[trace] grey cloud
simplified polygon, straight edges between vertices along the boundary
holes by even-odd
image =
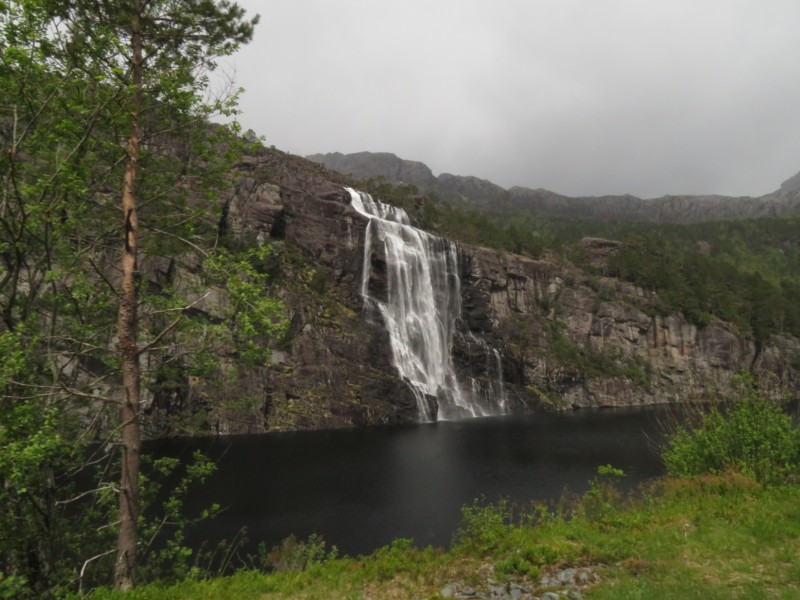
[[[487,1],[357,0],[243,0],[240,4],[263,15],[255,40],[234,57],[238,81],[244,88],[242,125],[266,136],[267,142],[297,154],[334,151],[389,151],[427,164],[436,172],[476,175],[506,186],[544,187],[569,195],[631,193],[646,197],[675,193],[761,194],[771,191],[800,168],[800,77],[800,36],[796,35],[800,4],[794,0],[675,0],[668,2],[633,0],[517,0]]]

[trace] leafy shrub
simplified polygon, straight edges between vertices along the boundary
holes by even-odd
[[[456,534],[456,541],[463,546],[474,549],[479,552],[484,553],[494,550],[506,539],[510,527],[509,523],[511,516],[507,501],[502,500],[496,504],[487,503],[485,499],[481,498],[468,505],[462,506],[462,521]]]
[[[280,545],[274,547],[266,556],[266,563],[277,571],[284,571],[295,572],[304,571],[311,567],[336,558],[338,551],[335,545],[328,551],[324,539],[319,534],[311,534],[306,541],[298,540],[295,535],[291,535],[282,541]]]
[[[414,573],[419,571],[420,564],[430,563],[434,560],[435,550],[430,546],[420,550],[414,547],[413,539],[407,538],[400,538],[395,540],[390,544],[375,551],[371,557],[365,561],[363,566],[364,572],[380,581],[387,581],[403,573]]]
[[[625,476],[625,472],[610,465],[602,465],[597,467],[597,475],[589,483],[590,487],[580,501],[579,512],[589,520],[603,521],[613,513],[622,496],[615,486],[617,480]]]
[[[539,577],[540,573],[539,567],[534,564],[522,555],[518,555],[511,556],[511,558],[499,561],[495,565],[495,570],[498,574],[505,575],[509,575],[526,576],[535,579]]]
[[[20,598],[27,594],[27,582],[24,577],[16,576],[5,576],[1,570],[0,572],[0,598],[7,599]]]
[[[534,564],[540,566],[553,564],[557,562],[559,558],[559,553],[555,548],[549,545],[541,544],[535,544],[524,549],[522,555],[525,559]]]
[[[729,409],[723,410],[715,407],[703,417],[699,426],[680,426],[668,441],[662,453],[669,475],[683,477],[707,474],[718,475],[728,470],[735,470],[766,484],[780,483],[795,479],[800,471],[800,434],[778,404],[765,399],[754,389],[750,378],[743,378],[741,383],[743,394]]]

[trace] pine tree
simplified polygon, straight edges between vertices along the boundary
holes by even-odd
[[[228,0],[73,0],[64,3],[45,0],[0,2],[0,86],[0,141],[3,145],[0,254],[0,338],[2,387],[0,442],[6,442],[0,457],[0,499],[9,501],[0,518],[10,527],[23,522],[40,524],[22,541],[28,527],[19,526],[19,539],[8,541],[19,549],[0,562],[0,570],[24,580],[56,581],[57,541],[48,550],[42,540],[55,536],[49,507],[58,508],[57,489],[37,465],[57,465],[80,454],[79,444],[63,452],[66,439],[88,439],[77,426],[73,436],[63,429],[84,398],[87,410],[94,410],[98,399],[85,383],[87,360],[102,364],[102,371],[120,371],[123,393],[116,395],[119,405],[118,440],[120,449],[119,530],[114,571],[115,586],[126,590],[134,585],[139,507],[141,385],[140,358],[175,327],[182,315],[141,337],[142,298],[140,257],[175,239],[185,239],[196,225],[185,205],[188,186],[204,187],[200,178],[218,176],[208,163],[198,169],[192,137],[208,133],[208,116],[235,110],[235,98],[208,99],[209,74],[216,61],[250,40],[259,17],[247,19],[243,9]],[[116,359],[109,359],[104,347],[112,336],[112,312],[116,303]],[[278,305],[262,304],[261,327],[268,333]],[[118,273],[108,270],[112,244],[119,248]],[[112,219],[119,223],[118,244],[113,244]],[[173,216],[174,227],[164,226],[165,215]],[[141,225],[150,231],[142,247]],[[175,155],[185,151],[189,158],[175,161]],[[218,177],[210,186],[226,185]],[[120,198],[116,210],[111,197]]]

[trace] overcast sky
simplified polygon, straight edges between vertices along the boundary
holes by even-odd
[[[689,193],[757,195],[776,190],[780,183],[800,170],[800,0],[238,0],[248,11],[262,14],[254,40],[226,64],[246,91],[241,102],[241,122],[280,149],[302,155],[319,152],[385,151],[425,163],[435,172],[479,176],[504,186],[541,187],[569,195],[634,194],[643,197]]]

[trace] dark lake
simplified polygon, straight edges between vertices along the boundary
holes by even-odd
[[[556,414],[534,414],[404,426],[325,431],[283,433],[227,438],[162,441],[148,444],[146,449],[156,455],[187,456],[198,447],[219,461],[217,470],[207,484],[189,497],[189,505],[198,508],[217,502],[225,508],[221,515],[192,533],[190,542],[229,540],[245,525],[252,544],[265,541],[268,548],[293,533],[303,540],[315,532],[346,554],[368,553],[398,538],[412,538],[420,545],[448,546],[460,521],[460,507],[482,496],[491,501],[504,497],[518,504],[559,499],[564,491],[583,492],[599,465],[610,464],[626,471],[625,485],[630,486],[663,473],[663,467],[653,447],[661,440],[668,414],[664,408],[586,410]]]

